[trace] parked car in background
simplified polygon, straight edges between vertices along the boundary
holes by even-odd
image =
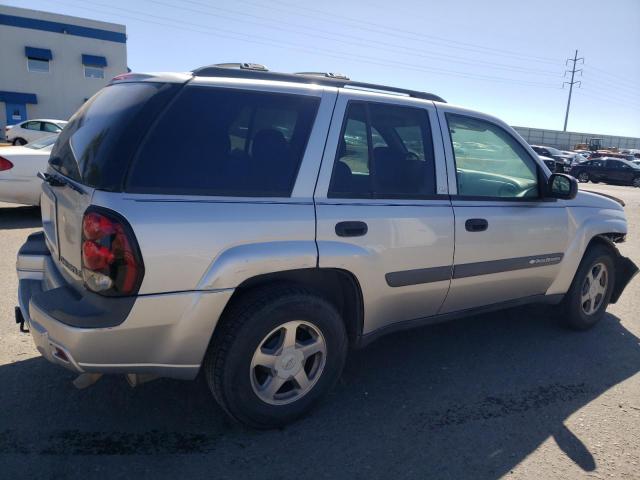
[[[565,173],[565,165],[564,161],[560,161],[550,157],[538,155],[541,161],[548,167],[551,172],[556,173]]]
[[[568,155],[564,153],[558,149],[551,147],[547,146],[531,145],[531,148],[539,155],[553,158],[558,161],[563,162],[565,172],[569,172],[573,158],[573,155]]]
[[[256,428],[283,426],[308,412],[338,381],[350,347],[361,347],[390,332],[500,308],[537,302],[556,304],[561,321],[574,330],[586,330],[602,319],[609,303],[615,303],[638,268],[615,248],[627,235],[625,212],[619,203],[602,195],[578,191],[577,180],[566,174],[549,174],[533,151],[511,127],[496,117],[448,104],[435,94],[357,82],[330,74],[283,74],[250,63],[202,67],[188,74],[122,74],[78,109],[54,146],[41,190],[43,231],[31,234],[18,254],[19,300],[16,323],[27,325],[40,353],[49,361],[80,374],[77,382],[87,386],[104,374],[124,374],[135,384],[152,375],[194,380],[200,371],[216,399],[230,417]]]
[[[584,183],[591,181],[595,183],[601,182],[606,183],[632,185],[636,187],[640,187],[640,166],[635,163],[622,159],[611,157],[605,157],[601,158],[591,159],[574,166],[569,173],[581,182]]]
[[[574,152],[579,154],[583,156],[588,159],[592,153],[593,152],[589,150],[579,149],[578,150],[574,150]]]
[[[604,151],[599,151],[594,153],[589,157],[593,159],[598,158],[616,158],[631,161],[635,160],[637,158],[632,154],[628,153],[624,153]]]
[[[41,179],[37,177],[38,172],[44,172],[53,146],[58,137],[57,135],[50,135],[23,146],[4,147],[0,149],[0,201],[5,202],[32,205],[39,205],[41,192]]]
[[[68,122],[64,120],[46,119],[32,119],[13,125],[9,125],[5,127],[5,136],[6,140],[16,146],[23,145],[41,138],[54,134],[59,134]]]

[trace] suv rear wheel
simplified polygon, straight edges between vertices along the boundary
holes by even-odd
[[[589,248],[584,257],[575,276],[570,289],[563,301],[563,308],[562,315],[564,323],[569,327],[576,330],[585,330],[592,327],[603,317],[610,300],[615,280],[615,266],[613,254],[609,248],[597,244]]]
[[[251,292],[237,299],[225,314],[206,355],[204,366],[205,378],[215,398],[227,413],[240,422],[255,428],[273,428],[289,423],[307,412],[338,381],[347,355],[347,337],[343,321],[333,305],[306,288],[282,285]]]

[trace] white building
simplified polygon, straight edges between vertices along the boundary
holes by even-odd
[[[83,103],[115,76],[127,71],[126,30],[124,25],[115,24],[68,16],[0,5],[0,133],[6,124],[14,124],[30,118],[41,118],[68,119]]]

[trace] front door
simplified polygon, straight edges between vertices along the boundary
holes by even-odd
[[[368,92],[340,92],[336,105],[315,195],[319,267],[345,270],[354,274],[362,289],[364,312],[363,333],[368,333],[397,322],[410,321],[436,314],[443,302],[449,287],[453,260],[454,234],[453,211],[448,197],[442,142],[435,109],[432,102],[401,97],[384,99],[377,96],[373,102]]]
[[[632,179],[633,174],[633,170],[630,166],[619,160],[607,160],[606,164],[608,176],[611,180],[617,183],[630,183]]]
[[[21,122],[27,119],[27,113],[26,104],[10,103],[6,103],[6,125],[13,125]]]
[[[544,294],[550,286],[558,272],[568,240],[568,219],[566,209],[561,201],[550,201],[541,197],[540,182],[545,181],[541,168],[521,142],[508,131],[508,127],[498,124],[492,119],[447,106],[443,108],[439,106],[441,125],[446,126],[443,132],[450,174],[450,190],[456,190],[452,196],[452,203],[455,215],[455,251],[453,276],[450,290],[440,313],[454,312]]]

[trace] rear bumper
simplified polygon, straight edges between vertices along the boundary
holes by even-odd
[[[78,292],[66,282],[57,269],[40,233],[31,236],[18,255],[17,269],[19,280],[19,306],[39,352],[48,360],[79,373],[145,373],[175,378],[190,379],[196,377],[216,323],[234,290],[231,289],[146,295],[126,299],[101,297],[87,292]]]

